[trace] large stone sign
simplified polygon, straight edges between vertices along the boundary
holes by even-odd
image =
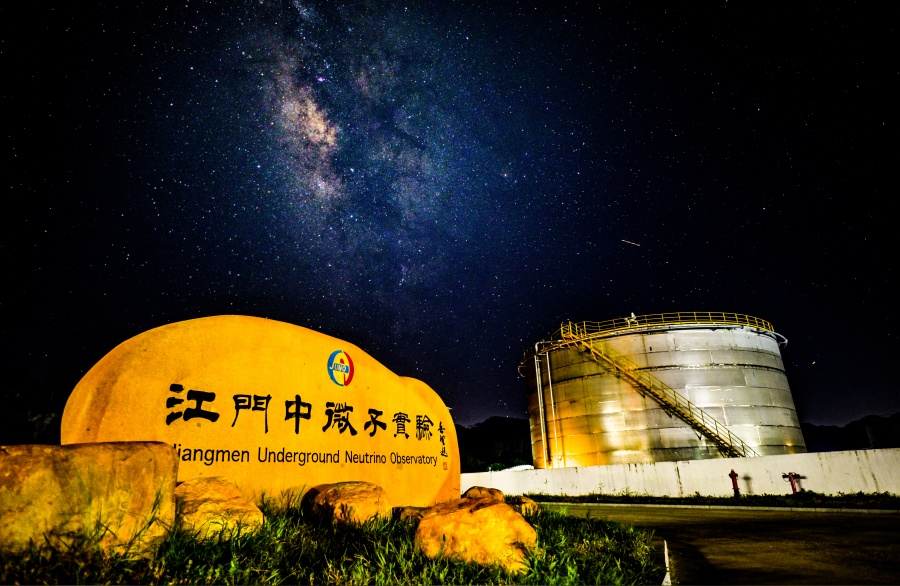
[[[356,346],[305,328],[267,319],[229,315],[179,322],[150,330],[120,344],[96,364],[76,386],[67,403],[62,420],[62,444],[120,441],[163,441],[175,447],[179,462],[178,479],[223,476],[235,482],[248,498],[296,496],[317,485],[345,481],[368,481],[384,487],[391,501],[399,505],[425,506],[459,497],[460,473],[457,437],[450,413],[437,394],[420,380],[397,376]]]

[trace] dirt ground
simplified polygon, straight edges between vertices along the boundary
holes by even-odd
[[[611,520],[653,530],[661,552],[664,539],[669,549],[671,577],[674,584],[900,584],[900,512],[846,513],[779,510],[719,509],[630,505],[574,504],[556,505],[542,504],[557,510],[565,508],[569,514]]]

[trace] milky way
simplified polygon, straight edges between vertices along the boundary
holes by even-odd
[[[330,274],[334,294],[367,292],[399,315],[410,292],[426,290],[436,282],[446,280],[448,244],[459,247],[479,229],[477,222],[482,201],[463,186],[478,180],[482,145],[473,142],[467,152],[458,145],[466,139],[466,121],[441,102],[426,102],[422,96],[452,96],[448,82],[437,83],[435,69],[443,66],[407,45],[416,24],[406,14],[350,17],[333,14],[328,22],[310,8],[297,7],[299,23],[287,36],[268,35],[265,49],[273,53],[260,67],[259,75],[264,81],[263,99],[273,130],[267,158],[282,170],[273,178],[273,191],[280,194],[282,209],[276,213],[293,225],[300,255],[314,254],[324,279]]]

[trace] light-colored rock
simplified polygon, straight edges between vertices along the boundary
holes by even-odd
[[[519,513],[523,515],[528,515],[536,513],[540,510],[538,503],[531,499],[521,495],[511,497],[509,504]]]
[[[172,446],[157,442],[79,444],[63,446],[37,445],[0,446],[0,549],[13,552],[25,549],[32,540],[38,546],[46,543],[54,547],[62,547],[83,539],[106,550],[148,556],[175,521],[175,488],[177,460]]]
[[[489,498],[497,502],[504,502],[505,496],[503,492],[498,489],[479,486],[474,486],[467,489],[461,498],[471,498],[475,499],[484,498]]]
[[[176,447],[179,463],[178,482],[198,477],[221,476],[233,481],[250,501],[277,500],[315,485],[360,478],[384,487],[393,502],[424,507],[460,496],[460,471],[457,436],[451,413],[438,394],[421,380],[399,376],[355,345],[313,330],[278,321],[238,315],[222,315],[172,323],[145,332],[119,344],[90,369],[72,391],[61,419],[61,444],[158,440]]]
[[[330,484],[322,489],[312,502],[312,513],[330,518],[337,521],[361,524],[375,517],[391,518],[393,508],[383,487],[368,482],[354,481],[347,481]]]
[[[221,537],[228,538],[235,534],[255,531],[261,527],[264,521],[264,516],[260,509],[246,498],[234,483],[222,477],[193,478],[178,485],[175,491],[176,502],[178,506],[178,520],[180,527],[195,534],[200,539],[213,536],[221,532]]]
[[[510,572],[519,573],[527,568],[525,561],[527,551],[536,546],[536,530],[525,519],[510,506],[487,498],[465,498],[433,506],[422,517],[415,535],[416,546],[426,555],[431,558],[441,555],[468,562],[483,564],[500,564]]]

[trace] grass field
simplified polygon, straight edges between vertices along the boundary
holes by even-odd
[[[482,566],[439,558],[432,560],[417,551],[414,545],[415,526],[402,521],[374,521],[361,526],[347,526],[321,521],[304,513],[299,507],[263,506],[267,521],[258,533],[235,535],[229,540],[219,538],[200,541],[181,531],[171,531],[153,559],[106,555],[84,544],[65,550],[35,548],[21,555],[0,555],[0,583],[15,584],[349,584],[660,584],[663,578],[662,555],[651,548],[652,533],[612,522],[575,518],[551,512],[540,512],[525,517],[538,531],[538,547],[527,556],[528,572],[514,577],[498,566]]]

